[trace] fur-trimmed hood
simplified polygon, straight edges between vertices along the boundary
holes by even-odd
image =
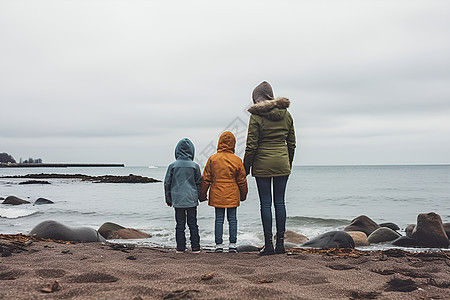
[[[290,99],[283,97],[277,97],[276,99],[263,101],[257,103],[252,105],[248,110],[251,114],[259,115],[268,119],[273,120],[279,120],[283,118],[286,112],[286,108],[290,107]]]

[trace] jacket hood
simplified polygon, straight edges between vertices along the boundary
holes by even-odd
[[[266,100],[272,100],[274,99],[273,90],[271,86],[268,82],[264,81],[258,85],[253,91],[252,96],[253,101],[255,104]]]
[[[236,140],[234,134],[229,131],[225,131],[227,132],[222,133],[220,137],[218,142],[217,151],[220,152],[225,151],[234,153],[235,152],[235,148]]]
[[[290,100],[284,97],[279,97],[273,100],[268,100],[262,101],[252,105],[248,110],[252,114],[259,115],[267,119],[272,120],[281,120],[286,113],[286,109],[290,106]]]
[[[184,139],[180,140],[176,146],[175,151],[175,158],[177,159],[181,158],[182,159],[188,159],[192,160],[194,159],[195,149],[193,143],[187,138],[182,138]]]

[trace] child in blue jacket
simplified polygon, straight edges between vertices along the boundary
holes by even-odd
[[[200,252],[200,239],[198,231],[197,218],[197,210],[201,189],[201,173],[198,164],[193,161],[195,149],[193,144],[187,137],[178,142],[175,149],[175,156],[176,160],[168,166],[164,181],[165,197],[166,204],[171,207],[173,206],[175,210],[176,228],[176,234],[177,252],[184,252],[186,248],[185,226],[187,222],[190,232],[190,236],[191,248],[193,252]]]

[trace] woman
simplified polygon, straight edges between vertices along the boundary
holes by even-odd
[[[284,238],[286,220],[285,193],[287,181],[290,174],[296,145],[293,118],[287,110],[290,104],[289,99],[282,97],[274,98],[272,88],[269,83],[264,81],[253,90],[252,98],[254,103],[248,110],[251,114],[248,131],[244,161],[244,165],[247,176],[251,172],[256,179],[260,203],[261,216],[265,240],[265,247],[260,251],[260,255],[268,255],[285,253]],[[272,202],[274,202],[276,222],[276,246],[274,250],[272,239]],[[273,201],[271,191],[273,186]]]

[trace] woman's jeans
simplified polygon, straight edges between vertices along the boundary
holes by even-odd
[[[186,250],[185,226],[187,221],[188,226],[190,231],[190,236],[191,248],[196,249],[200,249],[200,240],[197,222],[197,207],[193,207],[189,208],[175,208],[176,230],[176,236],[177,250],[182,251]]]
[[[223,228],[225,213],[225,209],[227,212],[227,218],[229,226],[229,243],[237,243],[237,207],[232,208],[215,208],[215,244],[223,244]]]
[[[263,227],[264,235],[272,236],[272,202],[274,202],[276,223],[277,235],[283,235],[285,232],[286,219],[285,196],[285,192],[288,179],[289,176],[281,176],[279,177],[256,177],[257,186],[260,200],[260,208]],[[273,201],[272,198],[272,181],[273,183]]]

